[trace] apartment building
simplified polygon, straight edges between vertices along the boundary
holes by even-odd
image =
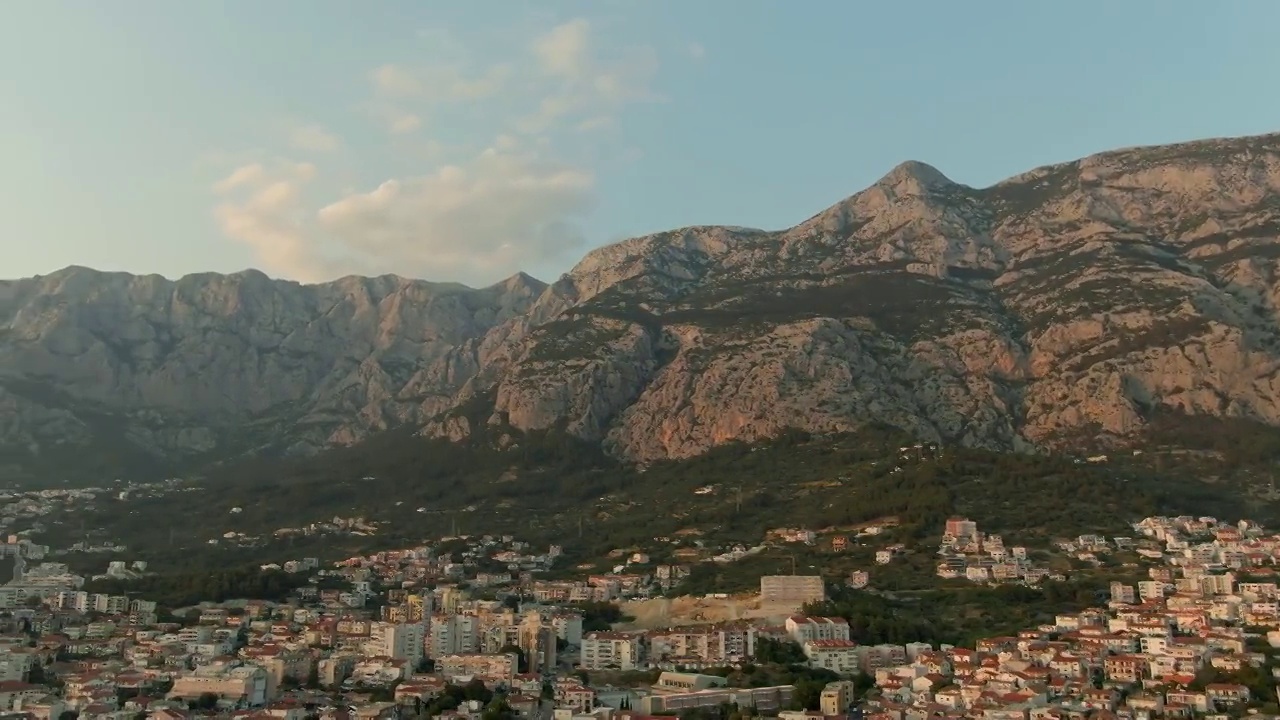
[[[650,632],[647,637],[649,658],[651,662],[662,662],[679,663],[683,661],[687,664],[736,662],[754,657],[757,637],[756,627],[746,624],[735,624],[715,626],[692,627]]]
[[[762,603],[790,604],[798,606],[813,602],[820,602],[826,599],[824,580],[818,575],[791,575],[787,576],[762,576],[760,580]]]
[[[424,625],[416,623],[401,623],[377,622],[372,625],[369,640],[366,644],[366,654],[405,660],[411,667],[416,666],[423,658],[426,641]]]
[[[850,628],[847,621],[843,618],[834,618],[794,615],[786,619],[784,626],[788,634],[799,644],[803,646],[806,642],[822,640],[850,640]]]
[[[820,712],[827,717],[841,716],[846,715],[856,695],[856,689],[853,683],[849,681],[837,681],[829,684],[825,687],[820,696]]]
[[[803,644],[804,652],[812,667],[825,669],[843,675],[857,673],[861,665],[861,656],[858,644],[848,639],[840,640],[809,640]]]
[[[592,632],[584,635],[581,646],[580,657],[580,667],[589,670],[633,670],[639,668],[643,655],[643,640],[641,636],[612,632]]]
[[[472,615],[453,615],[437,614],[432,619],[427,645],[427,657],[436,658],[448,655],[465,654],[475,654],[479,649],[479,619]]]

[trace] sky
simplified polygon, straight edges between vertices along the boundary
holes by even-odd
[[[387,274],[484,286],[522,270],[553,281],[593,246],[696,223],[787,228],[868,185],[906,159],[930,163],[958,182],[981,187],[1033,167],[1119,147],[1279,131],[1280,3],[1271,0],[1041,3],[1023,0],[858,2],[848,0],[274,0],[270,2],[41,0],[0,7],[0,278],[46,274],[69,265],[168,275],[257,268],[273,276],[314,283],[350,274]]]

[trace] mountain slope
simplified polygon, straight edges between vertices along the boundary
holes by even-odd
[[[904,163],[868,189],[785,232],[709,227],[691,228],[639,238],[593,252],[535,303],[532,311],[557,320],[513,334],[462,396],[493,389],[494,420],[527,430],[562,426],[639,461],[695,455],[720,442],[768,438],[789,426],[817,432],[845,432],[875,417],[931,440],[1016,449],[1088,438],[1122,439],[1142,432],[1146,417],[1156,409],[1278,422],[1276,260],[1280,246],[1280,135],[1117,151],[1031,172],[983,190],[959,185],[922,163]],[[446,420],[430,424],[427,433],[460,436],[460,427]]]
[[[561,429],[638,462],[696,455],[721,442],[770,438],[789,428],[836,434],[878,419],[932,441],[1005,449],[1132,440],[1162,411],[1280,423],[1280,284],[1280,134],[1122,150],[1036,170],[981,190],[958,184],[923,163],[905,162],[869,188],[785,231],[693,226],[596,249],[550,287],[522,275],[481,290],[388,278],[348,278],[313,287],[271,280],[257,273],[192,276],[175,281],[70,268],[50,276],[0,283],[0,459],[11,476],[49,471],[72,457],[80,470],[102,473],[148,465],[172,469],[235,456],[351,443],[385,427],[420,424],[425,435],[463,439],[485,425],[505,431]]]
[[[300,451],[357,440],[372,431],[423,420],[438,412],[477,366],[475,341],[493,326],[523,313],[545,285],[523,275],[481,290],[393,278],[347,278],[313,287],[272,280],[259,273],[193,275],[175,281],[72,267],[46,277],[0,283],[0,443],[9,476],[54,471],[113,473],[180,467],[183,461],[203,462],[266,449]],[[65,451],[89,448],[88,454]]]

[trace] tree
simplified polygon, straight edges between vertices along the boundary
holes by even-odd
[[[859,671],[859,673],[853,678],[855,697],[862,697],[871,689],[875,687],[875,678],[864,671]]]
[[[756,648],[756,659],[760,662],[781,664],[786,665],[804,663],[807,659],[802,648],[796,642],[789,640],[775,640],[771,638],[762,637],[757,639]]]
[[[480,678],[474,678],[463,688],[465,699],[469,701],[478,701],[485,704],[489,703],[493,698],[493,693]]]
[[[820,703],[821,695],[826,683],[820,680],[809,678],[800,678],[794,684],[794,690],[792,698],[793,709],[800,710],[816,710]]]
[[[390,702],[394,700],[394,695],[395,691],[394,687],[379,687],[373,689],[370,694],[370,700],[374,702]]]
[[[518,672],[523,673],[528,672],[528,662],[525,651],[520,647],[516,645],[508,644],[499,649],[499,654],[511,653],[517,655],[517,660]]]
[[[311,666],[304,686],[308,689],[321,689],[318,665],[313,662]]]
[[[611,629],[613,624],[623,621],[624,617],[620,607],[616,604],[602,601],[589,601],[581,603],[577,606],[583,616],[583,632],[606,631]]]
[[[510,706],[503,699],[495,697],[486,707],[481,720],[512,720],[516,717],[514,712]]]

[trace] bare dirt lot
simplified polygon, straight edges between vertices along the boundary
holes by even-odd
[[[697,597],[663,598],[620,603],[623,614],[636,619],[624,625],[618,625],[618,629],[655,629],[742,619],[762,620],[771,624],[782,624],[786,617],[800,608],[794,606],[774,604],[762,606],[758,595],[741,595],[725,599]]]

